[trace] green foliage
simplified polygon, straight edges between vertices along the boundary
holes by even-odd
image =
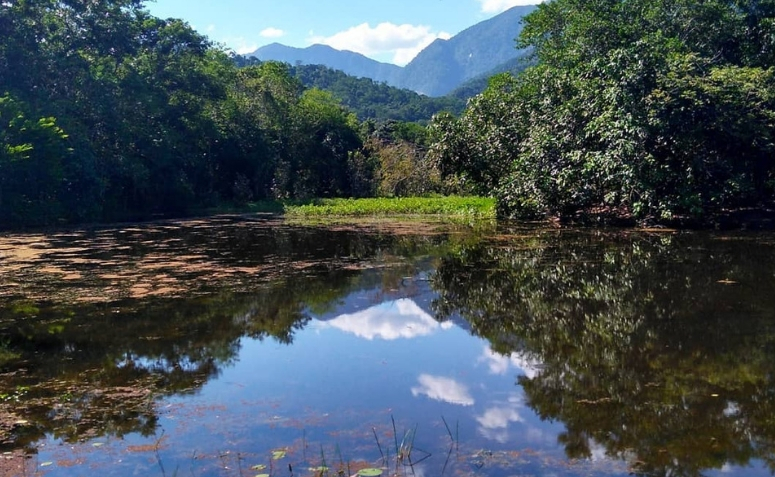
[[[372,119],[380,121],[393,120],[406,122],[429,121],[433,115],[446,110],[457,115],[465,108],[464,100],[446,96],[437,98],[428,97],[407,89],[400,89],[366,78],[359,78],[319,65],[295,65],[291,71],[305,86],[319,88],[328,91],[341,100],[342,104],[354,112],[360,120]]]
[[[461,216],[469,218],[494,218],[494,200],[480,197],[451,197],[437,197],[421,198],[417,197],[399,198],[341,199],[327,199],[317,200],[305,205],[288,205],[285,210],[286,215],[293,217],[335,216],[376,216],[399,215],[428,215]]]
[[[433,150],[445,173],[461,175],[481,190],[495,190],[503,215],[530,217],[552,214],[566,215],[600,206],[611,207],[642,217],[668,218],[679,213],[698,217],[725,208],[758,205],[771,200],[773,191],[775,132],[775,103],[773,99],[773,26],[775,2],[713,0],[709,2],[649,0],[560,0],[543,4],[527,18],[519,46],[534,48],[538,64],[514,79],[497,79],[484,94],[474,100],[459,121],[442,115],[432,127],[436,141]]]
[[[525,230],[524,226],[495,239],[469,244],[442,258],[431,284],[440,295],[433,305],[440,319],[462,317],[471,325],[472,333],[487,339],[493,352],[529,365],[518,381],[525,391],[526,403],[543,419],[558,421],[564,430],[557,439],[570,458],[589,458],[597,445],[609,456],[629,461],[634,475],[705,475],[708,469],[719,469],[731,462],[742,465],[759,458],[773,470],[775,431],[772,395],[775,385],[772,370],[774,336],[771,321],[775,301],[766,291],[771,285],[773,262],[770,245],[749,240],[724,240],[704,235],[627,234],[552,230]],[[713,250],[714,260],[707,260],[708,250]]]
[[[46,0],[39,2],[11,2],[0,7],[0,82],[3,86],[0,117],[0,227],[105,220],[118,220],[182,214],[226,203],[241,203],[270,198],[351,195],[361,179],[353,168],[352,159],[361,149],[360,127],[353,115],[328,94],[315,89],[306,90],[285,64],[269,63],[238,69],[231,58],[181,20],[154,18],[135,0],[111,0],[94,4]]]
[[[38,225],[51,224],[65,213],[61,206],[68,201],[66,196],[71,180],[69,164],[71,152],[67,144],[67,136],[53,117],[36,118],[30,117],[29,108],[6,93],[0,100],[0,223],[19,224],[32,223]]]

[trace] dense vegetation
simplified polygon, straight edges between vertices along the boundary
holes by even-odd
[[[296,205],[290,205],[285,208],[285,215],[293,217],[340,216],[374,216],[422,214],[469,219],[495,218],[494,200],[489,198],[475,197],[450,197],[411,197],[390,199],[374,198],[352,199],[320,199],[308,204]]]
[[[434,124],[434,152],[448,172],[463,174],[480,192],[496,191],[502,215],[532,217],[548,214],[565,215],[603,208],[638,217],[671,218],[677,214],[700,217],[728,208],[764,205],[773,198],[775,179],[775,0],[627,0],[557,0],[543,4],[527,18],[518,46],[534,48],[537,65],[518,76],[497,76],[485,93],[473,100],[460,119],[443,114]]]
[[[341,101],[343,105],[355,112],[359,119],[390,120],[409,122],[421,122],[430,120],[436,113],[447,112],[458,115],[464,110],[466,97],[460,98],[448,96],[440,97],[431,97],[419,94],[411,90],[392,87],[385,83],[378,83],[368,78],[357,78],[321,65],[298,65],[291,68],[291,72],[306,86],[328,91]]]
[[[602,449],[606,456],[628,460],[632,476],[700,476],[729,465],[745,466],[757,458],[771,471],[775,471],[774,378],[772,367],[775,339],[771,319],[775,301],[766,291],[773,264],[771,247],[755,245],[748,241],[716,241],[701,235],[645,235],[549,230],[538,233],[522,229],[504,230],[509,237],[467,244],[442,258],[431,283],[439,295],[434,306],[439,318],[465,318],[474,334],[487,338],[494,352],[522,363],[535,363],[531,372],[518,378],[528,405],[544,419],[558,422],[563,430],[557,439],[570,458],[586,459]]]
[[[448,112],[457,115],[463,112],[467,99],[483,91],[486,87],[486,81],[474,83],[456,96],[428,97],[407,89],[402,89],[365,77],[357,77],[349,75],[342,71],[318,64],[307,65],[303,64],[290,65],[290,73],[300,81],[306,88],[316,88],[329,92],[361,120],[373,119],[379,121],[391,120],[409,122],[428,122],[436,113]],[[253,57],[236,56],[234,61],[240,67],[261,65],[261,61]]]
[[[274,199],[341,196],[365,196],[444,191],[438,174],[426,174],[424,129],[419,126],[370,122],[362,124],[329,93],[303,86],[287,65],[273,62],[238,68],[233,58],[179,20],[154,18],[144,9],[142,0],[109,0],[98,2],[44,0],[3,3],[0,7],[0,173],[0,227],[127,219],[185,213],[195,209],[267,198]],[[424,174],[408,181],[405,174]],[[384,168],[402,167],[398,172]]]
[[[677,215],[702,218],[721,210],[770,204],[775,183],[775,0],[713,0],[699,3],[688,0],[558,0],[542,5],[527,17],[518,45],[534,53],[532,60],[511,65],[520,74],[497,74],[458,118],[449,113],[438,114],[428,130],[409,122],[445,109],[460,111],[458,99],[425,97],[316,66],[291,66],[272,62],[245,65],[179,20],[154,18],[143,7],[143,0],[5,2],[0,9],[0,227],[125,219],[186,213],[204,208],[263,199],[398,196],[469,192],[497,196],[500,215],[520,217],[571,216],[595,210],[642,218],[668,219]]]

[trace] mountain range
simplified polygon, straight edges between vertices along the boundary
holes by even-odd
[[[350,51],[337,50],[325,45],[315,45],[305,48],[296,48],[274,43],[260,48],[249,55],[265,61],[270,60],[281,61],[292,64],[318,64],[342,71],[352,76],[369,78],[395,87],[408,89],[430,96],[444,96],[467,81],[484,75],[508,70],[513,67],[514,60],[524,55],[524,51],[516,49],[515,41],[522,29],[521,18],[538,8],[534,5],[514,7],[494,17],[470,27],[447,40],[437,39],[417,55],[410,63],[403,67],[370,59],[363,55]]]

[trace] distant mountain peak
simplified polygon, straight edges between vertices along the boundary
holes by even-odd
[[[447,94],[468,80],[490,72],[523,54],[515,48],[515,41],[521,31],[521,19],[535,9],[536,5],[513,7],[498,15],[468,28],[448,39],[437,38],[404,67],[373,60],[359,53],[346,50],[338,50],[328,45],[315,44],[305,48],[296,48],[276,43],[263,46],[250,55],[262,60],[275,60],[295,64],[318,64],[342,71],[352,76],[370,78],[396,87],[409,89],[431,96],[441,96]]]

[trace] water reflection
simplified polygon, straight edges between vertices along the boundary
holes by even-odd
[[[401,299],[388,301],[351,314],[343,314],[326,322],[327,325],[368,340],[378,338],[386,340],[407,339],[429,335],[441,329],[454,326],[450,323],[439,323],[429,314],[421,308],[410,298]]]
[[[238,360],[244,338],[291,344],[297,332],[306,326],[314,313],[326,313],[342,298],[360,289],[394,289],[404,276],[417,274],[412,253],[422,254],[444,242],[446,235],[409,235],[361,226],[329,229],[225,218],[208,221],[175,222],[34,237],[14,236],[0,238],[3,260],[0,270],[0,450],[26,449],[34,453],[34,444],[48,435],[71,444],[105,435],[121,437],[134,433],[150,437],[158,432],[159,404],[164,397],[192,395]],[[395,301],[396,316],[406,318],[395,327],[398,334],[441,326],[406,298]],[[347,317],[330,322],[337,327],[347,323]],[[361,273],[373,269],[373,263],[379,263],[380,273]],[[390,336],[389,328],[374,333]]]
[[[94,442],[90,462],[113,466],[115,475],[138,470],[158,473],[161,461],[174,462],[198,476],[234,475],[233,469],[266,462],[267,452],[281,446],[296,469],[319,465],[321,449],[330,461],[337,449],[358,466],[383,465],[402,475],[594,475],[684,475],[769,473],[775,471],[775,253],[767,236],[576,231],[513,229],[481,234],[419,227],[396,228],[317,227],[220,219],[213,222],[167,224],[41,237],[21,251],[5,246],[21,237],[0,239],[0,251],[10,258],[1,270],[0,293],[0,451],[22,448],[57,459],[40,443],[66,443],[77,449],[55,461],[67,463]],[[434,454],[415,469],[384,463],[381,447],[416,433],[417,447]],[[60,465],[52,475],[80,475]],[[126,287],[117,276],[134,275]]]
[[[421,374],[417,379],[419,386],[411,388],[412,395],[417,396],[423,395],[431,399],[457,405],[466,406],[472,406],[475,402],[468,389],[468,387],[451,378],[426,374]]]
[[[772,244],[761,244],[753,235],[735,240],[699,235],[631,236],[620,234],[544,232],[525,239],[499,239],[476,244],[444,257],[433,280],[440,296],[435,305],[441,317],[461,316],[470,322],[473,330],[491,342],[481,358],[493,373],[503,373],[512,366],[521,370],[518,382],[526,394],[526,404],[544,419],[562,422],[566,429],[557,438],[570,458],[592,458],[604,454],[629,461],[634,473],[649,475],[699,475],[709,469],[727,469],[759,459],[775,472],[775,330],[774,257]],[[500,408],[492,413],[485,430],[494,430],[520,415],[516,409]]]

